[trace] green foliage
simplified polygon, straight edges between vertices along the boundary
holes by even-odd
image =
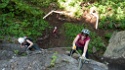
[[[121,21],[120,25],[121,23],[120,28],[124,30],[125,28],[125,20]]]
[[[19,50],[14,50],[14,52],[17,56],[19,52]]]
[[[24,52],[19,52],[19,50],[14,50],[14,52],[13,50],[14,54],[24,56],[28,55]]]
[[[22,53],[21,56],[26,56],[28,54],[26,53]]]
[[[121,29],[123,29],[124,26],[121,26],[124,25],[125,21],[124,22],[125,15],[125,11],[124,13],[125,9],[124,11],[125,7],[124,9],[125,3],[125,1],[119,0],[114,0],[116,1],[112,0],[110,0],[103,2],[99,3],[96,5],[98,8],[100,16],[99,15],[100,19],[99,24],[100,22],[99,27],[101,28],[105,28],[103,27],[110,29],[116,28],[114,27],[114,23],[115,24],[121,25],[119,27]],[[118,22],[120,23],[117,23]]]
[[[83,14],[83,12],[80,5],[82,1],[83,0],[58,0],[58,3],[59,7],[67,11],[69,11],[73,13],[72,16],[79,17]]]
[[[73,41],[73,40],[77,34],[81,32],[81,31],[84,27],[85,26],[71,23],[66,23],[62,26],[64,26],[64,30],[67,38],[68,39],[71,41]],[[91,40],[89,46],[89,52],[92,53],[92,50],[93,46],[96,47],[97,51],[101,49],[104,49],[105,47],[105,45],[101,38],[100,36],[99,38],[98,34],[97,36],[95,32],[91,32],[90,35]]]
[[[91,32],[90,34],[91,40],[89,46],[89,52],[92,53],[92,48],[95,47],[96,47],[97,52],[98,51],[105,48],[105,45],[101,38],[101,37],[98,36],[95,32]]]
[[[94,5],[95,6],[98,8],[99,18],[100,22],[99,20],[99,28],[103,29],[104,28],[109,29],[113,29],[115,28],[114,25],[116,22],[120,22],[116,24],[120,25],[119,28],[122,29],[125,27],[123,26],[125,22],[124,20],[125,16],[125,1],[121,0],[100,0],[102,1],[96,0],[98,2],[96,2],[92,5],[87,6],[86,8],[88,8],[88,9]],[[80,4],[83,2],[87,2],[86,3],[90,1],[91,0],[58,0],[58,3],[59,7],[67,11],[69,11],[73,13],[72,15],[76,17],[80,17],[83,13],[81,12],[83,12],[81,6],[80,8]]]
[[[50,4],[50,3],[58,1],[56,0],[30,0],[30,2],[36,6],[44,7],[48,7]]]
[[[0,4],[0,8],[5,8],[8,4],[10,0],[1,0],[2,3]]]
[[[8,36],[31,36],[35,38],[36,37],[42,35],[42,31],[46,29],[49,26],[47,22],[46,21],[42,19],[43,13],[39,8],[31,6],[19,0],[14,0],[8,1],[10,0],[4,0],[3,2],[7,1],[8,5],[5,6],[1,8],[0,23],[0,29],[1,29],[0,33],[1,31],[0,35],[1,37]]]
[[[81,30],[85,27],[82,25],[70,23],[64,23],[64,25],[63,25],[65,33],[68,39],[73,40],[77,34],[81,32]]]
[[[107,33],[106,35],[105,33],[105,38],[109,40],[111,37],[112,33]]]
[[[23,0],[1,0],[0,3],[0,23],[0,38],[1,38],[5,39],[1,36],[7,36],[5,35],[12,36],[23,36],[25,35],[35,37],[42,35],[42,31],[46,29],[49,25],[46,21],[42,19],[44,12],[40,10],[40,8],[32,6],[31,6],[28,4]],[[100,0],[102,1],[96,0],[99,2],[92,4],[98,8],[99,16],[99,29],[112,29],[116,27],[117,27],[120,29],[125,29],[125,1],[121,0]],[[82,9],[80,6],[81,2],[85,1],[86,2],[91,0],[58,0],[58,4],[60,8],[61,8],[67,11],[73,12],[73,15],[77,16],[75,17],[80,17],[83,13]],[[66,23],[63,25],[64,27],[67,38],[71,40],[72,41],[76,35],[80,32],[81,32],[82,28],[84,28],[83,24],[82,26],[78,24],[78,25],[70,23]],[[92,32],[91,33],[91,38],[90,49],[94,46],[98,49],[104,47],[104,43],[102,42],[101,38],[96,35],[96,33]],[[41,7],[47,7],[52,3],[57,1],[57,0],[30,0],[30,4],[31,3],[36,6],[37,5]],[[106,39],[110,38],[110,34],[106,34],[105,37]],[[87,7],[88,8],[92,7],[91,6],[91,5]],[[29,1],[27,0],[25,1],[28,1],[29,4]]]
[[[50,62],[50,67],[54,67],[55,65],[55,64],[57,57],[57,52],[55,52],[52,57],[51,64]]]
[[[16,5],[15,9],[20,10],[18,11],[24,12],[28,14],[30,14],[34,16],[40,16],[44,13],[43,12],[39,10],[40,9],[35,7],[29,6],[29,5],[24,3],[24,2],[17,0],[12,0],[12,3],[13,1]],[[18,14],[19,14],[19,13],[18,12]]]

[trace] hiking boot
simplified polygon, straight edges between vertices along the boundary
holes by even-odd
[[[70,53],[67,55],[72,56],[74,54],[75,50],[71,49]]]
[[[70,53],[68,53],[68,56],[70,56]]]

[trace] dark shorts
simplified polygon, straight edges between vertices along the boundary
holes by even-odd
[[[77,49],[82,56],[84,49],[84,47],[80,47],[76,45],[76,51]],[[88,55],[88,49],[85,56],[86,56],[86,58],[90,57]]]

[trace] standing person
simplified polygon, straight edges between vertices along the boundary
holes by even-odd
[[[41,49],[34,43],[33,43],[32,39],[31,39],[27,37],[20,37],[19,39],[18,37],[18,41],[21,45],[21,48],[25,48],[25,49],[27,52],[31,50],[32,48],[38,51],[38,53],[41,53]]]
[[[57,34],[57,26],[55,26],[53,30],[53,33],[54,37],[58,38],[56,37],[58,37]]]
[[[98,29],[98,25],[99,17],[97,10],[98,9],[94,6],[90,8],[90,13],[89,11],[90,15],[94,16],[92,17],[92,20],[95,16],[96,19],[96,22],[94,27],[96,28],[94,29]],[[92,21],[91,20],[91,22],[92,22]]]
[[[98,29],[99,19],[99,15],[96,7],[94,6],[92,6],[89,10],[85,10],[84,14],[83,12],[83,17],[87,23],[89,23],[93,24],[94,28],[97,29]]]
[[[90,40],[89,33],[90,35],[90,31],[87,29],[83,29],[82,32],[77,35],[73,41],[73,46],[70,52],[69,56],[72,56],[75,51],[77,50],[81,50],[82,52],[82,57],[84,57],[88,58],[88,45]]]

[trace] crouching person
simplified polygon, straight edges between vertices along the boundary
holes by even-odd
[[[34,43],[33,43],[32,39],[31,39],[27,37],[20,37],[19,39],[18,37],[18,42],[19,42],[21,46],[19,47],[24,48],[25,48],[25,50],[27,53],[28,55],[31,50],[32,49],[33,49],[37,52],[35,53],[41,53],[41,49]]]

